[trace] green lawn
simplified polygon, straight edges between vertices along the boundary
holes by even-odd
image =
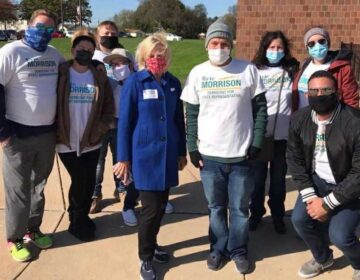
[[[170,72],[180,79],[183,85],[190,70],[196,65],[206,60],[207,58],[207,54],[204,47],[204,40],[184,40],[179,42],[169,42],[170,47],[172,51],[172,64],[171,62]],[[60,38],[51,40],[51,44],[55,47],[64,55],[66,59],[69,59],[71,55],[70,52],[70,39],[64,38]],[[133,53],[135,53],[136,47],[141,40],[137,38],[119,38],[120,41],[123,46]],[[0,47],[6,43],[0,42]]]

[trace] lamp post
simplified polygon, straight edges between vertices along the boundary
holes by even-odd
[[[78,10],[77,10],[79,18],[79,24],[81,28],[82,26],[82,11],[81,4],[81,0],[79,0],[78,3]]]

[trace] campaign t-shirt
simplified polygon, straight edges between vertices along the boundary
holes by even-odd
[[[92,72],[89,70],[83,73],[79,73],[71,67],[70,70],[70,87],[69,104],[70,126],[70,149],[65,145],[61,144],[57,145],[57,150],[59,153],[72,152],[76,152],[79,157],[83,153],[97,149],[102,145],[100,144],[93,147],[85,147],[81,153],[80,150],[80,143],[88,121],[91,112],[93,100],[95,95],[96,89],[94,83],[94,78]]]
[[[317,120],[318,127],[318,131],[317,129],[316,137],[313,162],[314,172],[321,178],[327,182],[332,184],[336,184],[336,182],[331,169],[330,166],[328,157],[327,152],[325,135],[326,125],[329,124],[329,120],[321,121]]]
[[[0,84],[4,85],[5,91],[6,119],[25,125],[32,126],[52,125],[55,121],[56,107],[57,96],[56,93],[58,74],[58,66],[65,60],[55,48],[49,45],[44,52],[39,52],[26,45],[20,40],[7,44],[0,49]]]
[[[284,140],[288,139],[288,131],[290,119],[291,109],[292,82],[286,70],[285,73],[282,67],[266,67],[259,70],[260,75],[264,84],[266,91],[267,108],[268,118],[266,136],[272,135],[274,129],[275,119],[278,103],[279,94],[283,72],[284,72],[284,80],[282,90],[280,97],[280,105],[275,129],[274,138],[276,140]]]
[[[308,89],[308,81],[312,74],[316,72],[317,71],[324,70],[328,70],[330,66],[330,62],[323,64],[318,64],[320,65],[314,64],[312,60],[307,67],[306,67],[301,76],[298,83],[299,101],[299,109],[305,107],[309,105],[307,97],[306,98],[305,93],[307,93]]]
[[[201,64],[193,68],[188,77],[180,99],[192,104],[200,105],[198,120],[198,128],[199,150],[203,155],[226,158],[244,157],[252,141],[253,127],[252,100],[256,95],[266,92],[255,66],[245,61],[233,59],[228,65],[222,67],[214,66],[208,61]]]
[[[104,63],[107,74],[111,88],[112,88],[115,106],[115,116],[117,119],[119,112],[119,95],[121,91],[121,86],[119,86],[118,82],[114,76],[112,67],[108,64],[104,62],[104,57],[105,57],[111,54],[112,53],[106,53],[96,49],[93,56],[93,59],[100,61]]]

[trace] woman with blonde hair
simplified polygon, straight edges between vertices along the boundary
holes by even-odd
[[[178,170],[182,170],[186,164],[186,147],[183,105],[180,99],[181,87],[179,80],[167,71],[171,60],[171,54],[165,38],[162,34],[155,34],[143,40],[137,47],[136,58],[140,71],[133,74],[126,80],[120,99],[120,112],[118,126],[118,143],[117,158],[118,162],[114,167],[114,173],[126,183],[131,172],[137,189],[139,190],[142,206],[139,218],[138,240],[139,244],[139,256],[141,263],[140,274],[142,279],[156,279],[156,272],[152,264],[152,260],[162,263],[169,262],[169,255],[157,245],[157,236],[169,194],[169,188],[178,185]]]

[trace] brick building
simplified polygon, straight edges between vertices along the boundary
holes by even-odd
[[[331,39],[331,49],[339,49],[341,41],[347,43],[351,42],[360,44],[360,0],[238,0],[237,29],[237,41],[236,46],[238,58],[252,59],[258,47],[260,39],[264,31],[273,30],[282,30],[293,43],[292,53],[301,63],[307,55],[303,41],[303,36],[309,27],[317,25],[322,25],[328,29]]]

